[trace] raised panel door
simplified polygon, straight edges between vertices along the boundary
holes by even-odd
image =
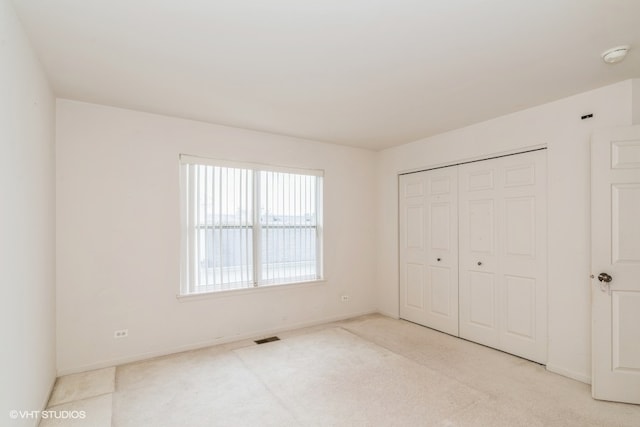
[[[459,166],[460,240],[460,336],[505,351],[542,363],[546,362],[547,337],[546,332],[546,181],[546,150],[532,152],[482,161]]]
[[[640,191],[640,125],[603,131],[592,138],[591,194],[592,234],[592,393],[594,398],[640,404]]]
[[[455,167],[400,175],[400,202],[399,207],[400,231],[400,317],[453,335],[458,335],[458,273],[457,172]]]

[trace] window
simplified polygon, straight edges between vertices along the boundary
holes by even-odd
[[[322,278],[322,173],[318,171],[289,169],[249,164],[239,164],[181,155],[182,236],[181,291],[182,295],[318,280]]]

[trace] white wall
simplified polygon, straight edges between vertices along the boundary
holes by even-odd
[[[632,106],[633,110],[632,115],[632,121],[634,125],[640,125],[640,78],[632,79]]]
[[[374,311],[376,307],[374,270],[375,244],[374,152],[167,117],[65,100],[57,100],[57,219],[58,369],[61,374],[222,342]],[[179,287],[179,215],[178,158],[179,152],[216,158],[325,170],[325,283],[254,290],[206,298],[176,299]],[[114,340],[113,330],[129,328],[129,338]],[[349,293],[351,301],[343,304],[338,297]]]
[[[378,159],[378,227],[377,268],[378,304],[380,311],[394,317],[398,316],[397,174],[402,171],[445,164],[543,144],[548,145],[548,230],[549,234],[548,269],[548,321],[549,328],[548,369],[589,383],[591,370],[590,325],[590,197],[589,153],[590,135],[594,129],[610,126],[631,124],[631,94],[632,80],[623,82],[513,114],[380,152]],[[581,121],[580,116],[587,113],[594,113],[593,119]]]
[[[0,284],[3,292],[0,301],[0,379],[0,425],[35,425],[37,420],[25,418],[12,421],[9,417],[9,410],[33,411],[43,409],[55,379],[55,288],[54,155],[54,99],[40,65],[32,51],[27,38],[9,2],[0,0],[0,182]]]

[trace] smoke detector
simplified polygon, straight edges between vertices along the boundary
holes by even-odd
[[[602,58],[606,63],[611,64],[616,63],[621,61],[625,58],[627,54],[630,49],[630,45],[623,45],[619,46],[609,49],[601,54]]]

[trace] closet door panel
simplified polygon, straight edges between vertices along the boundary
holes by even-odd
[[[424,276],[424,266],[421,264],[408,262],[405,267],[406,269],[406,291],[404,301],[407,308],[422,311],[424,308],[424,283],[425,285]]]
[[[425,221],[426,199],[426,177],[421,173],[400,176],[399,187],[399,211],[400,233],[399,239],[400,249],[400,309],[401,317],[417,323],[423,323],[425,315],[426,292],[426,225]]]
[[[506,316],[505,333],[509,334],[529,340],[534,340],[536,327],[535,322],[536,312],[536,303],[535,299],[536,289],[536,280],[532,278],[504,275]]]
[[[430,267],[430,281],[431,285],[430,306],[430,311],[435,315],[439,315],[447,317],[451,317],[453,312],[453,305],[457,306],[457,301],[451,301],[452,286],[456,286],[451,281],[451,269],[447,267]]]
[[[542,363],[546,362],[547,335],[546,326],[546,151],[537,151],[529,153],[488,160],[459,166],[460,195],[460,337],[491,346]]]
[[[493,255],[494,251],[495,217],[495,202],[492,198],[486,199],[487,198],[475,199],[473,198],[467,202],[468,214],[468,227],[465,231],[469,235],[465,235],[468,240],[470,251],[479,255],[484,254]]]
[[[458,335],[458,238],[457,215],[457,192],[458,188],[456,168],[446,168],[400,176],[400,317],[454,335]]]
[[[501,248],[501,300],[502,306],[500,324],[501,349],[540,363],[546,363],[547,353],[547,254],[546,151],[539,151],[500,159],[502,166],[499,180],[503,182],[501,200],[504,222],[501,226],[499,244]]]
[[[459,267],[460,289],[459,301],[460,311],[460,336],[475,342],[494,347],[499,347],[499,320],[498,316],[499,290],[496,247],[498,238],[497,229],[499,222],[498,200],[496,186],[497,165],[491,161],[484,161],[459,166],[460,191],[459,196],[459,224],[460,262]]]
[[[496,291],[494,274],[490,273],[471,271],[469,274],[468,290],[470,298],[468,300],[468,321],[467,326],[472,327],[473,341],[480,342],[489,345],[494,343],[496,339],[496,327],[497,321],[495,307]]]

